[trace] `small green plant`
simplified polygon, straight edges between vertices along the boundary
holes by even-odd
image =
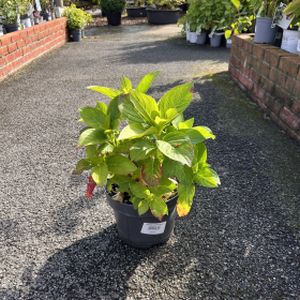
[[[272,18],[274,16],[276,8],[280,2],[284,2],[285,1],[275,0],[251,0],[251,6],[253,10],[254,12],[255,10],[256,15],[260,17],[268,17]]]
[[[96,107],[84,107],[80,109],[80,121],[87,125],[81,133],[79,139],[79,145],[86,148],[86,157],[78,161],[75,172],[80,175],[84,170],[90,170],[89,184],[87,190],[87,196],[91,197],[96,184],[103,187],[121,202],[131,203],[141,216],[149,210],[159,219],[168,214],[167,200],[178,194],[177,211],[180,217],[188,214],[191,208],[195,192],[195,184],[206,187],[213,188],[217,187],[220,183],[219,177],[207,162],[207,149],[204,142],[208,139],[216,139],[210,129],[204,126],[194,126],[194,118],[184,120],[183,113],[192,101],[192,83],[182,84],[171,89],[162,96],[158,102],[146,93],[159,72],[153,72],[144,76],[135,89],[133,88],[130,80],[126,76],[122,77],[120,90],[99,86],[89,86],[90,90],[100,93],[111,99],[108,105],[103,102],[97,102]],[[124,128],[120,128],[120,123],[126,123]]]
[[[49,0],[40,0],[42,10],[45,11],[50,11],[52,8],[52,2]]]
[[[300,0],[294,0],[288,4],[284,11],[285,14],[293,16],[293,17],[300,18]]]
[[[3,23],[6,24],[16,24],[18,19],[18,15],[23,15],[26,11],[27,8],[30,1],[31,0],[0,0],[0,15],[4,17]]]
[[[154,8],[157,9],[174,9],[181,5],[185,3],[185,0],[148,0],[148,4]]]
[[[69,30],[70,29],[83,29],[88,23],[92,22],[93,19],[91,15],[83,10],[76,8],[76,5],[72,4],[72,5],[66,8],[63,15],[67,17],[67,22]]]
[[[253,21],[255,20],[255,16],[251,14],[251,10],[249,6],[249,3],[245,1],[242,2],[238,0],[231,0],[231,2],[236,11],[236,14],[234,14],[232,22],[227,30],[225,30],[225,38],[228,39],[233,35],[231,34],[239,34],[248,31],[253,25]]]
[[[125,6],[125,0],[101,0],[101,4],[100,4],[102,11],[106,13],[107,12],[116,12],[121,13],[123,10]]]

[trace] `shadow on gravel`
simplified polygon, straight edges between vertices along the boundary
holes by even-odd
[[[38,273],[35,281],[31,288],[28,298],[36,300],[39,299],[47,299],[51,300],[64,299],[125,299],[128,289],[127,282],[130,277],[142,260],[156,250],[145,251],[131,248],[120,241],[117,234],[116,226],[114,225],[109,227],[100,233],[80,240],[68,247],[59,251],[50,258]]]
[[[123,62],[127,64],[147,64],[145,63],[155,64],[165,62],[196,61],[199,63],[203,60],[208,61],[212,64],[215,63],[219,63],[228,62],[228,49],[224,48],[209,48],[209,45],[201,47],[193,45],[187,45],[184,39],[175,37],[164,40],[148,41],[138,42],[135,44],[131,43],[130,45],[121,47],[122,53],[112,60],[112,62],[117,63]]]

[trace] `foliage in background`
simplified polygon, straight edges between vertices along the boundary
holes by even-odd
[[[102,11],[106,13],[107,12],[122,12],[125,6],[125,0],[101,0],[101,5],[100,3],[101,9]]]
[[[52,7],[52,1],[48,0],[40,0],[40,3],[43,11],[51,11]]]
[[[3,22],[5,23],[3,24],[16,24],[18,19],[18,14],[23,15],[26,11],[30,0],[0,0],[0,13],[4,18]]]
[[[183,4],[187,1],[183,0],[148,0],[148,4],[152,7],[158,9],[174,9]]]
[[[80,109],[80,121],[85,123],[87,127],[82,132],[79,138],[79,145],[86,148],[86,157],[78,162],[76,168],[76,173],[80,174],[85,170],[90,170],[92,179],[98,186],[105,186],[107,191],[113,193],[124,201],[127,195],[140,216],[149,210],[159,219],[168,214],[167,200],[178,193],[177,211],[180,217],[188,214],[191,208],[195,192],[195,184],[206,187],[213,188],[217,187],[220,183],[219,177],[207,162],[207,149],[205,145],[206,140],[215,138],[210,129],[204,126],[194,126],[194,118],[184,120],[183,113],[192,101],[192,83],[182,84],[171,89],[162,96],[158,102],[146,93],[159,72],[153,72],[144,76],[135,89],[133,88],[130,80],[125,75],[121,81],[120,90],[99,86],[92,86],[88,88],[106,96],[111,99],[108,105],[98,101],[95,107],[84,107]],[[126,125],[122,130],[120,127],[120,123],[125,121]],[[90,184],[87,191],[89,197],[91,194]]]
[[[93,19],[91,15],[83,10],[81,9],[76,8],[76,5],[72,4],[71,6],[66,8],[63,15],[67,17],[67,22],[69,30],[70,29],[83,29],[88,23],[92,22]]]

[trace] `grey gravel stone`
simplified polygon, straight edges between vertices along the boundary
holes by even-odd
[[[1,139],[0,162],[1,169],[0,184],[0,300],[27,299],[205,299],[300,299],[300,223],[299,184],[300,148],[270,121],[265,119],[256,106],[236,87],[227,74],[229,50],[189,45],[180,37],[176,26],[151,27],[147,26],[92,29],[82,43],[71,43],[43,57],[4,82],[0,83],[0,131]],[[83,154],[76,146],[79,129],[77,109],[84,105],[93,104],[100,97],[84,88],[89,85],[98,84],[117,87],[120,76],[126,73],[135,83],[142,74],[158,69],[163,71],[151,91],[157,97],[173,85],[192,79],[195,81],[195,99],[186,113],[187,117],[195,116],[196,123],[210,126],[217,135],[217,140],[208,142],[209,160],[221,176],[222,186],[216,190],[198,189],[193,209],[187,218],[177,220],[175,232],[167,244],[147,250],[133,249],[119,241],[112,212],[104,200],[103,192],[99,191],[93,201],[86,201],[84,197],[86,175],[77,177],[71,175],[75,161]]]

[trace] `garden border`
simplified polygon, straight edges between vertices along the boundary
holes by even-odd
[[[238,84],[259,106],[263,111],[268,113],[271,119],[290,136],[295,139],[300,143],[300,56],[289,53],[275,46],[264,44],[255,44],[253,41],[253,34],[244,34],[233,37],[229,67],[229,71],[232,77]]]
[[[52,21],[46,22],[29,28],[4,35],[0,37],[0,81],[7,77],[8,75],[12,74],[35,59],[52,50],[60,47],[67,42],[67,22],[66,18],[60,18]]]

